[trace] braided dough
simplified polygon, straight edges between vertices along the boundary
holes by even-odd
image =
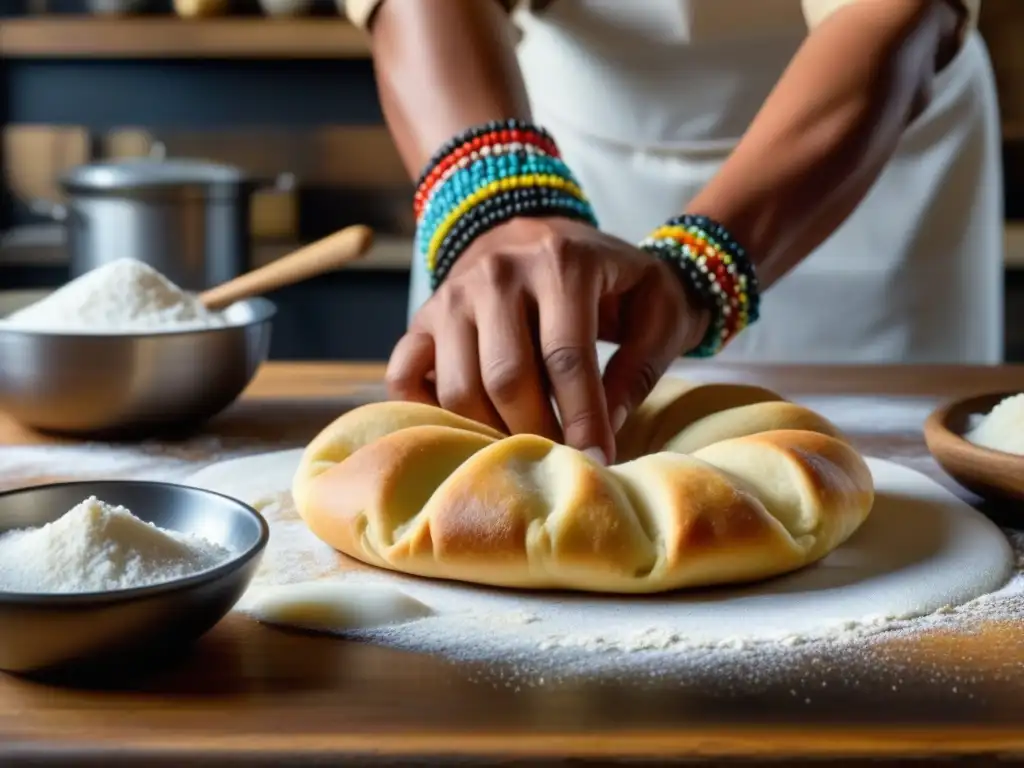
[[[864,460],[829,421],[763,388],[730,384],[695,384],[665,378],[619,431],[619,465],[605,468],[578,451],[534,435],[506,436],[484,425],[428,405],[397,402],[374,403],[348,412],[324,429],[306,448],[292,484],[298,513],[316,536],[341,552],[369,564],[414,575],[506,587],[618,593],[644,593],[758,580],[795,570],[819,560],[852,535],[868,516],[875,498],[872,477]]]

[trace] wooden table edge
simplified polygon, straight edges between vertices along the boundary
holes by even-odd
[[[510,733],[489,734],[445,732],[402,734],[384,732],[355,735],[303,736],[299,747],[294,734],[243,734],[221,737],[153,733],[136,741],[124,738],[80,743],[70,740],[44,742],[29,740],[0,744],[0,763],[22,756],[37,758],[69,756],[97,759],[111,757],[187,759],[191,757],[268,761],[316,757],[351,758],[475,758],[496,757],[525,759],[560,758],[594,759],[749,758],[851,759],[880,758],[944,758],[995,755],[1024,757],[1024,733],[1019,728],[897,727],[882,730],[876,727],[820,728],[813,725],[796,728],[768,724],[756,729],[704,729],[698,732],[667,734],[663,731],[628,731],[602,734],[584,733],[548,734]]]

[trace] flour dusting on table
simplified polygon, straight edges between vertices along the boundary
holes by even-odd
[[[347,638],[442,657],[470,671],[475,681],[518,691],[546,685],[572,685],[579,680],[633,682],[700,679],[702,685],[748,690],[751,685],[767,685],[799,669],[811,679],[832,679],[856,686],[859,677],[885,673],[878,642],[945,630],[970,633],[989,620],[1019,623],[1024,632],[1024,533],[1006,532],[1014,553],[1015,570],[1003,588],[956,607],[944,606],[927,615],[875,616],[809,631],[755,639],[738,635],[707,642],[678,633],[669,614],[658,620],[640,597],[636,612],[610,610],[601,615],[572,605],[593,598],[569,594],[561,604],[535,610],[518,593],[433,582],[399,575],[358,570],[340,577],[334,576],[339,555],[308,532],[297,517],[287,493],[275,493],[255,501],[273,531],[264,562],[253,584],[288,582],[281,574],[292,574],[295,581],[321,576],[335,579],[347,589],[391,587],[436,609],[436,614],[401,624],[341,633]],[[949,669],[932,669],[935,681],[954,680],[951,684],[964,686]]]
[[[736,661],[743,656],[750,660],[782,659],[788,655],[842,653],[866,647],[876,640],[894,635],[943,630],[969,631],[985,621],[1024,621],[1024,533],[1009,533],[1018,566],[1010,581],[997,591],[954,608],[946,606],[926,616],[878,616],[813,632],[755,640],[739,636],[708,643],[693,640],[663,626],[643,624],[626,629],[622,624],[588,622],[570,610],[559,623],[564,630],[552,633],[543,617],[527,612],[489,613],[484,599],[476,612],[468,611],[458,617],[432,617],[412,624],[366,633],[366,637],[413,650],[435,652],[464,661],[514,659],[521,668],[563,675],[609,671],[662,670]]]
[[[955,608],[944,607],[926,616],[874,616],[850,625],[828,627],[823,632],[782,636],[759,642],[738,638],[707,643],[675,633],[669,622],[645,621],[630,625],[625,621],[580,623],[569,607],[557,623],[541,612],[496,602],[487,590],[464,590],[459,612],[435,615],[396,626],[350,633],[346,636],[400,648],[437,654],[479,670],[492,684],[523,690],[559,680],[624,674],[635,680],[681,674],[693,678],[727,672],[730,679],[742,673],[747,684],[767,684],[772,669],[798,664],[838,664],[870,650],[877,639],[947,628],[969,632],[985,620],[1024,622],[1024,533],[1007,532],[1016,557],[1016,570],[1008,583],[996,592]],[[172,446],[145,445],[133,448],[109,445],[16,447],[0,449],[0,487],[9,488],[30,483],[89,478],[138,478],[181,482],[209,463],[297,446],[290,444],[247,444],[208,437]],[[314,539],[295,514],[287,493],[267,492],[256,504],[272,526],[271,540],[254,585],[274,574],[294,573],[306,579],[335,574],[339,555]],[[873,420],[882,413],[890,435],[906,435],[906,460],[888,455],[901,463],[922,464],[919,426],[936,402],[921,399],[816,397],[796,399],[809,404],[853,437],[887,431]],[[374,575],[356,571],[344,577],[345,584],[381,583]],[[420,600],[432,589],[430,583],[411,593]],[[399,576],[395,582],[402,590],[412,581]],[[899,455],[902,437],[893,443]]]

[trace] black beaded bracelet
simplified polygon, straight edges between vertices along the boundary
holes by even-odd
[[[445,238],[440,249],[441,255],[431,275],[431,287],[435,291],[441,284],[458,258],[481,234],[513,218],[555,216],[572,219],[596,226],[597,222],[590,211],[576,198],[558,191],[545,188],[527,188],[507,191],[485,201],[468,211]]]

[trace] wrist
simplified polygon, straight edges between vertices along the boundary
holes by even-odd
[[[598,225],[593,210],[575,178],[562,160],[556,144],[546,130],[521,121],[511,120],[491,123],[469,129],[446,143],[431,159],[419,180],[414,202],[417,224],[416,243],[417,257],[423,259],[430,275],[432,288],[436,290],[457,260],[479,236],[499,225],[519,217],[563,217]]]
[[[665,265],[679,286],[685,298],[687,310],[687,320],[686,335],[680,355],[690,356],[705,343],[714,321],[715,311],[714,304],[698,293],[689,281],[680,279],[677,270],[667,263]]]

